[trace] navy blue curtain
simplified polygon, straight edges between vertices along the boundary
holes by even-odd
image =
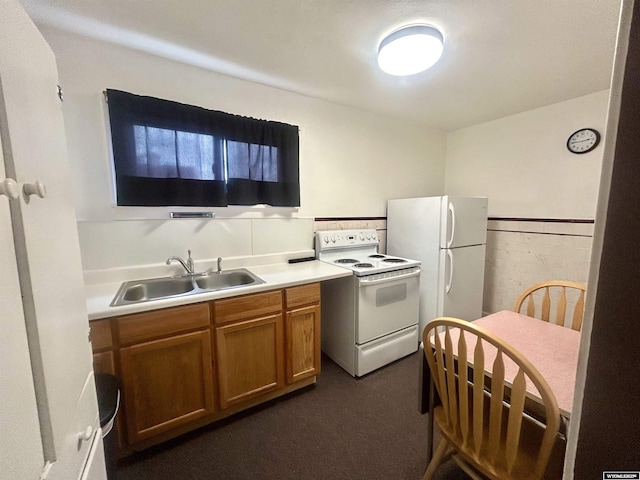
[[[299,150],[298,127],[278,122],[254,119],[165,100],[109,89],[107,93],[116,179],[117,204],[125,206],[215,206],[264,204],[291,207],[300,205],[299,184]]]

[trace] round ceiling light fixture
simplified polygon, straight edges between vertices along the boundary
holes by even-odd
[[[443,37],[440,31],[430,25],[410,25],[396,30],[387,36],[380,44],[378,51],[378,65],[385,72],[392,75],[401,76],[412,75],[423,71],[434,65],[442,55],[443,49]]]

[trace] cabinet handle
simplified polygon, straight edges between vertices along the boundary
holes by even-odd
[[[16,181],[10,178],[5,178],[0,184],[0,195],[5,195],[11,199],[17,199],[19,196],[19,190],[18,185]]]
[[[25,183],[23,186],[23,191],[26,196],[35,195],[41,198],[45,198],[46,194],[46,187],[43,182],[38,180],[33,183]]]
[[[79,432],[77,436],[80,441],[88,441],[92,438],[93,434],[93,428],[90,424],[84,431]]]

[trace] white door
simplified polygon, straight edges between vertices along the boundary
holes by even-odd
[[[90,426],[94,428],[98,411],[94,385],[81,396],[85,383],[92,372],[92,358],[88,335],[88,325],[71,179],[68,165],[61,103],[57,96],[57,69],[52,51],[17,0],[3,0],[0,24],[0,83],[3,89],[0,104],[0,119],[6,175],[32,191],[32,195],[22,194],[18,201],[10,201],[10,207],[20,284],[39,415],[44,460],[53,463],[46,478],[66,480],[78,478],[89,452],[90,441],[79,441],[78,433]],[[42,447],[25,444],[24,449]]]
[[[0,316],[0,330],[3,334],[0,338],[0,433],[0,470],[2,478],[13,479],[37,479],[42,472],[44,463],[35,393],[34,389],[25,322],[22,305],[9,208],[10,198],[0,195],[0,286],[2,310]],[[5,171],[0,138],[0,183],[5,181]]]
[[[98,428],[94,436],[94,440],[91,448],[89,454],[84,470],[80,476],[80,480],[100,480],[104,479],[104,473],[106,470],[105,457],[100,453],[104,451],[103,437],[102,439],[103,432],[101,428]]]
[[[478,245],[469,247],[441,250],[441,264],[444,268],[442,269],[438,305],[438,316],[448,316],[470,321],[478,319],[482,316],[482,309],[484,278],[485,256],[485,245]]]
[[[486,243],[487,225],[488,201],[486,198],[476,197],[465,197],[443,196],[441,206],[441,217],[444,223],[441,229],[441,233],[440,248],[454,248],[466,246],[477,245]]]

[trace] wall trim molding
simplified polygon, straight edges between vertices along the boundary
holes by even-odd
[[[318,222],[327,221],[357,221],[378,220],[385,220],[388,218],[385,216],[370,216],[366,217],[314,217],[314,221]]]
[[[488,217],[488,220],[493,221],[514,221],[529,222],[552,223],[569,223],[590,224],[594,224],[595,220],[593,219],[569,219],[547,218],[516,217]]]

